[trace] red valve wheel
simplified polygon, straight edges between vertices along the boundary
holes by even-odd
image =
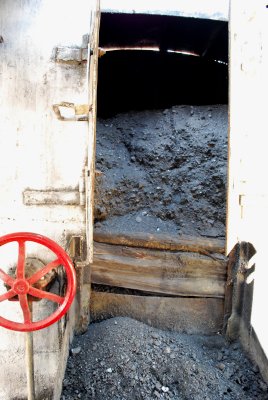
[[[19,247],[16,278],[12,277],[6,273],[0,268],[0,279],[11,288],[8,291],[0,296],[0,302],[11,299],[17,295],[23,314],[24,322],[22,323],[11,321],[0,316],[0,326],[16,331],[28,332],[42,329],[49,326],[59,320],[67,312],[71,305],[75,295],[76,289],[76,277],[74,268],[71,259],[61,247],[52,240],[39,234],[24,232],[10,234],[0,237],[0,246],[13,242],[17,242]],[[26,242],[34,242],[42,245],[48,248],[56,255],[56,259],[39,270],[29,277],[25,278]],[[43,291],[32,286],[40,279],[53,269],[59,266],[63,266],[66,272],[67,280],[67,288],[64,297],[58,295],[53,293]],[[32,322],[28,298],[28,295],[41,299],[46,299],[59,304],[59,307],[48,317],[40,321]]]

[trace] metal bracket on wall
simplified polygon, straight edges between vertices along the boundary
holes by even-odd
[[[91,49],[89,50],[87,46],[82,48],[76,47],[58,47],[54,49],[54,54],[53,59],[58,63],[75,64],[80,65],[78,64],[85,63],[88,59],[88,53],[93,56],[93,50]],[[99,58],[106,54],[106,50],[102,48],[98,48],[98,56]]]
[[[87,104],[76,104],[68,102],[60,102],[62,103],[54,104],[52,106],[57,118],[62,121],[88,121],[88,115],[90,111],[92,108],[92,106]]]

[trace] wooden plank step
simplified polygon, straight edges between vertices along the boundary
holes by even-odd
[[[177,251],[182,251],[195,252],[203,254],[212,253],[216,253],[225,254],[225,240],[209,238],[186,236],[171,236],[163,234],[133,233],[129,234],[117,232],[105,232],[98,230],[94,230],[94,241],[96,242],[121,245],[133,247],[149,248],[153,249]]]
[[[155,293],[182,296],[212,297],[223,298],[225,289],[227,262],[225,257],[221,255],[211,257],[193,253],[152,250],[144,248],[124,247],[95,242],[93,262],[91,269],[91,277],[92,283],[133,289]]]
[[[141,296],[125,295],[110,293],[92,291],[90,305],[91,321],[101,320],[118,316],[130,317],[158,328],[183,332],[190,334],[214,334],[218,332],[222,329],[223,321],[223,299],[201,298],[173,298],[161,297]]]

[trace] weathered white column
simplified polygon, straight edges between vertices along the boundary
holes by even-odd
[[[267,255],[268,197],[268,185],[267,174],[268,168],[267,145],[268,122],[267,115],[268,93],[268,6],[266,1],[244,0],[230,0],[230,47],[229,51],[230,73],[229,107],[230,113],[229,150],[228,214],[227,223],[227,252],[229,252],[238,241],[245,241],[253,244],[257,252],[250,264],[256,262],[256,269],[255,276],[249,277],[248,282],[255,277],[252,319],[252,325],[267,358],[268,355],[268,328],[264,308],[268,300],[267,284],[268,280]],[[265,366],[265,358],[260,348],[256,350],[257,343],[254,332],[248,344],[250,350],[258,360],[263,373],[268,380],[267,368]]]

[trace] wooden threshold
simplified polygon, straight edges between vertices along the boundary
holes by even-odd
[[[92,321],[101,320],[117,316],[129,317],[159,328],[194,334],[214,334],[222,330],[223,324],[225,287],[227,275],[227,258],[223,255],[225,250],[225,244],[223,240],[206,238],[180,237],[139,233],[129,235],[112,232],[94,232],[94,251],[93,262],[91,266],[91,282],[95,284],[91,294],[90,311]],[[114,293],[115,288],[121,288],[122,293]],[[99,285],[105,285],[107,291],[103,291]]]
[[[98,230],[94,230],[94,241],[101,243],[120,245],[132,247],[137,247],[163,250],[196,252],[202,254],[218,253],[223,254],[225,253],[225,240],[213,238],[186,236],[173,236],[161,234],[137,233],[133,233],[129,234],[117,232],[105,232]]]
[[[212,257],[196,253],[173,251],[162,251],[145,248],[128,247],[119,245],[114,245],[94,242],[94,252],[93,263],[91,267],[91,279],[92,283],[117,287],[133,289],[154,293],[180,296],[224,298],[227,265],[227,261],[225,257],[219,254]]]

